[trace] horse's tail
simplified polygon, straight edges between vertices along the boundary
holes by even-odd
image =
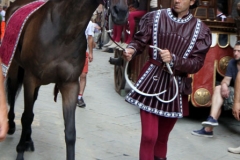
[[[54,97],[54,101],[57,102],[57,96],[59,92],[59,89],[57,83],[56,83],[54,87],[54,92],[53,90]]]
[[[19,93],[21,90],[23,82],[24,74],[24,69],[22,67],[18,66],[16,67],[13,68],[15,69],[10,69],[9,74],[8,72],[9,76],[7,78],[6,83],[7,99],[9,105],[12,106],[14,105],[15,101],[19,94]]]

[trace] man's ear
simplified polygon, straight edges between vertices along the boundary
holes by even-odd
[[[195,2],[197,0],[190,0],[190,6],[192,6]]]

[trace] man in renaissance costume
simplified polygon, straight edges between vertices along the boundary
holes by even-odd
[[[161,48],[161,53],[155,49],[149,51],[149,59],[142,69],[136,84],[137,89],[145,93],[152,94],[158,93],[167,90],[166,92],[158,97],[154,96],[144,96],[133,90],[126,96],[126,101],[140,108],[140,113],[142,128],[142,134],[140,148],[140,160],[166,160],[168,137],[178,118],[188,115],[188,96],[191,92],[191,78],[188,77],[188,74],[193,74],[199,71],[203,65],[207,53],[212,42],[210,30],[203,22],[193,17],[189,10],[198,6],[198,0],[173,0],[173,8],[164,9],[147,13],[141,20],[139,24],[139,31],[135,34],[133,39],[127,47],[124,53],[126,60],[130,61],[133,57],[142,53],[147,45],[152,45]],[[166,69],[165,63],[169,63],[177,80],[179,92],[176,98],[171,102],[167,103],[158,101],[158,98],[168,100],[172,98],[176,92],[175,88],[172,81],[172,77]]]

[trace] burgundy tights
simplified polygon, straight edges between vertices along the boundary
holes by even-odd
[[[160,116],[141,110],[140,111],[141,120],[142,128],[142,134],[140,148],[140,160],[154,160],[154,156],[160,158],[166,158],[167,150],[167,144],[169,135],[177,120],[177,118],[168,118]]]
[[[133,36],[135,32],[135,22],[134,18],[141,18],[144,14],[145,16],[146,11],[137,11],[139,10],[131,12],[130,12],[128,17],[129,25],[130,35],[125,32],[125,43],[129,44],[132,39]]]

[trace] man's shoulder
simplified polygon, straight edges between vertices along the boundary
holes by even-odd
[[[228,69],[232,68],[236,68],[237,63],[235,59],[233,57],[228,63],[227,67]]]
[[[236,60],[233,58],[229,61],[228,66],[229,64],[232,65],[236,65]]]

